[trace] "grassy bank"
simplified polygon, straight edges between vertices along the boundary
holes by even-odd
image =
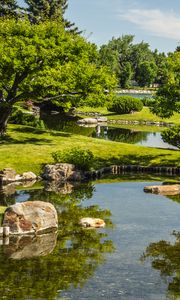
[[[88,112],[96,112],[100,113],[104,116],[105,116],[110,120],[125,120],[136,121],[134,120],[140,121],[159,122],[165,122],[169,123],[180,124],[180,114],[175,114],[170,118],[169,119],[165,118],[163,119],[151,113],[148,107],[144,107],[141,112],[136,112],[132,114],[127,114],[119,115],[115,113],[111,112],[108,111],[107,108],[103,107],[94,108],[88,107],[83,107],[78,109],[79,111],[87,113]]]
[[[95,168],[97,168],[113,164],[138,164],[147,166],[151,165],[166,166],[180,166],[180,152],[178,151],[150,148],[122,143],[103,140],[68,133],[53,131],[42,131],[29,127],[17,125],[9,125],[8,130],[8,135],[6,140],[0,140],[0,169],[7,167],[14,168],[19,173],[30,170],[40,175],[42,164],[50,163],[54,162],[51,156],[52,151],[63,150],[69,148],[69,149],[76,146],[81,148],[90,149],[97,158]]]

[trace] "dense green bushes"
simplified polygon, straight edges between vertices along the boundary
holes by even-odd
[[[18,107],[14,107],[13,110],[12,114],[9,121],[11,122],[9,123],[16,124],[25,125],[32,126],[32,127],[44,129],[45,128],[44,123],[43,121],[38,118],[40,117],[38,117],[33,114],[28,112],[24,112],[23,110]]]
[[[180,126],[176,125],[178,126],[173,126],[173,127],[166,130],[162,132],[162,135],[161,133],[164,142],[166,142],[180,149]]]
[[[143,104],[141,100],[137,98],[135,98],[131,96],[115,96],[112,101],[108,106],[108,110],[114,112],[118,113],[119,114],[126,114],[130,113],[134,111],[141,111],[143,107]]]
[[[70,150],[53,152],[52,154],[53,160],[54,158],[55,163],[70,163],[75,165],[78,169],[83,170],[90,170],[90,169],[92,166],[94,160],[94,156],[92,152],[90,150],[80,149],[76,147],[71,149]]]
[[[155,104],[156,100],[153,98],[145,97],[141,99],[142,102],[144,106],[151,107]]]

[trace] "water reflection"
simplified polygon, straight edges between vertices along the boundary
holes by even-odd
[[[56,245],[57,235],[57,233],[53,232],[45,234],[34,236],[33,235],[21,236],[10,236],[8,245],[4,245],[3,250],[7,258],[22,260],[20,259],[31,258],[41,256],[45,256],[53,251]]]
[[[107,227],[112,227],[110,210],[102,209],[97,205],[85,206],[80,204],[84,200],[93,196],[94,187],[91,183],[78,186],[66,186],[66,187],[51,185],[47,185],[42,189],[30,190],[24,191],[24,196],[29,195],[28,200],[37,200],[49,201],[54,204],[58,211],[59,227],[57,235],[48,235],[33,237],[14,237],[10,239],[9,245],[0,246],[0,293],[3,299],[16,299],[20,300],[29,299],[56,299],[58,293],[71,287],[82,287],[86,282],[89,277],[91,277],[99,265],[105,261],[105,254],[114,251],[113,241],[109,239],[105,229],[97,230],[89,230],[82,228],[79,224],[79,219],[86,216],[103,218],[106,222]],[[19,193],[16,191],[15,195],[11,194],[7,200],[11,203],[17,199]],[[64,194],[60,192],[63,188]],[[64,193],[67,189],[68,193]]]
[[[175,238],[176,239],[174,243],[169,243],[171,242],[162,240],[158,242],[152,243],[147,247],[145,252],[141,258],[142,262],[148,259],[146,258],[150,258],[152,267],[157,270],[160,271],[161,276],[165,279],[168,284],[168,292],[172,298],[170,299],[179,299],[180,293],[180,232],[173,232],[173,234],[172,234]]]

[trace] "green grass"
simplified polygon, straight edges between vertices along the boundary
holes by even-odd
[[[127,120],[131,121],[135,120],[140,121],[164,122],[169,123],[180,124],[180,114],[177,113],[169,119],[165,118],[163,119],[151,113],[148,107],[144,107],[141,112],[136,112],[133,114],[127,114],[119,115],[115,113],[111,112],[108,111],[107,108],[103,107],[94,108],[88,107],[82,107],[78,109],[78,110],[82,112],[96,112],[100,113],[104,116],[105,116],[110,120]]]
[[[37,174],[41,174],[41,165],[49,163],[54,163],[50,153],[60,150],[69,149],[73,147],[77,147],[85,149],[89,149],[93,152],[97,159],[94,167],[97,168],[113,164],[136,164],[148,166],[150,165],[165,166],[180,166],[180,152],[173,150],[158,149],[132,145],[123,143],[97,139],[74,134],[54,131],[44,131],[35,129],[31,127],[16,125],[8,125],[8,135],[5,140],[0,140],[0,170],[6,167],[10,167],[15,169],[19,173],[27,171],[32,171]]]

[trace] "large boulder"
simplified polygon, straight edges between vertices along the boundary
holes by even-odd
[[[53,180],[61,182],[72,181],[79,181],[83,178],[81,178],[81,174],[80,172],[76,170],[75,166],[73,164],[63,163],[57,163],[59,164],[49,165],[49,164],[45,166],[43,176],[42,174],[43,179],[53,181]]]
[[[52,204],[47,202],[39,201],[28,201],[21,203],[17,203],[8,207],[5,212],[4,217],[3,223],[3,227],[8,226],[10,235],[19,234],[19,235],[24,234],[39,234],[48,231],[56,230],[58,226],[58,219],[56,210]]]

